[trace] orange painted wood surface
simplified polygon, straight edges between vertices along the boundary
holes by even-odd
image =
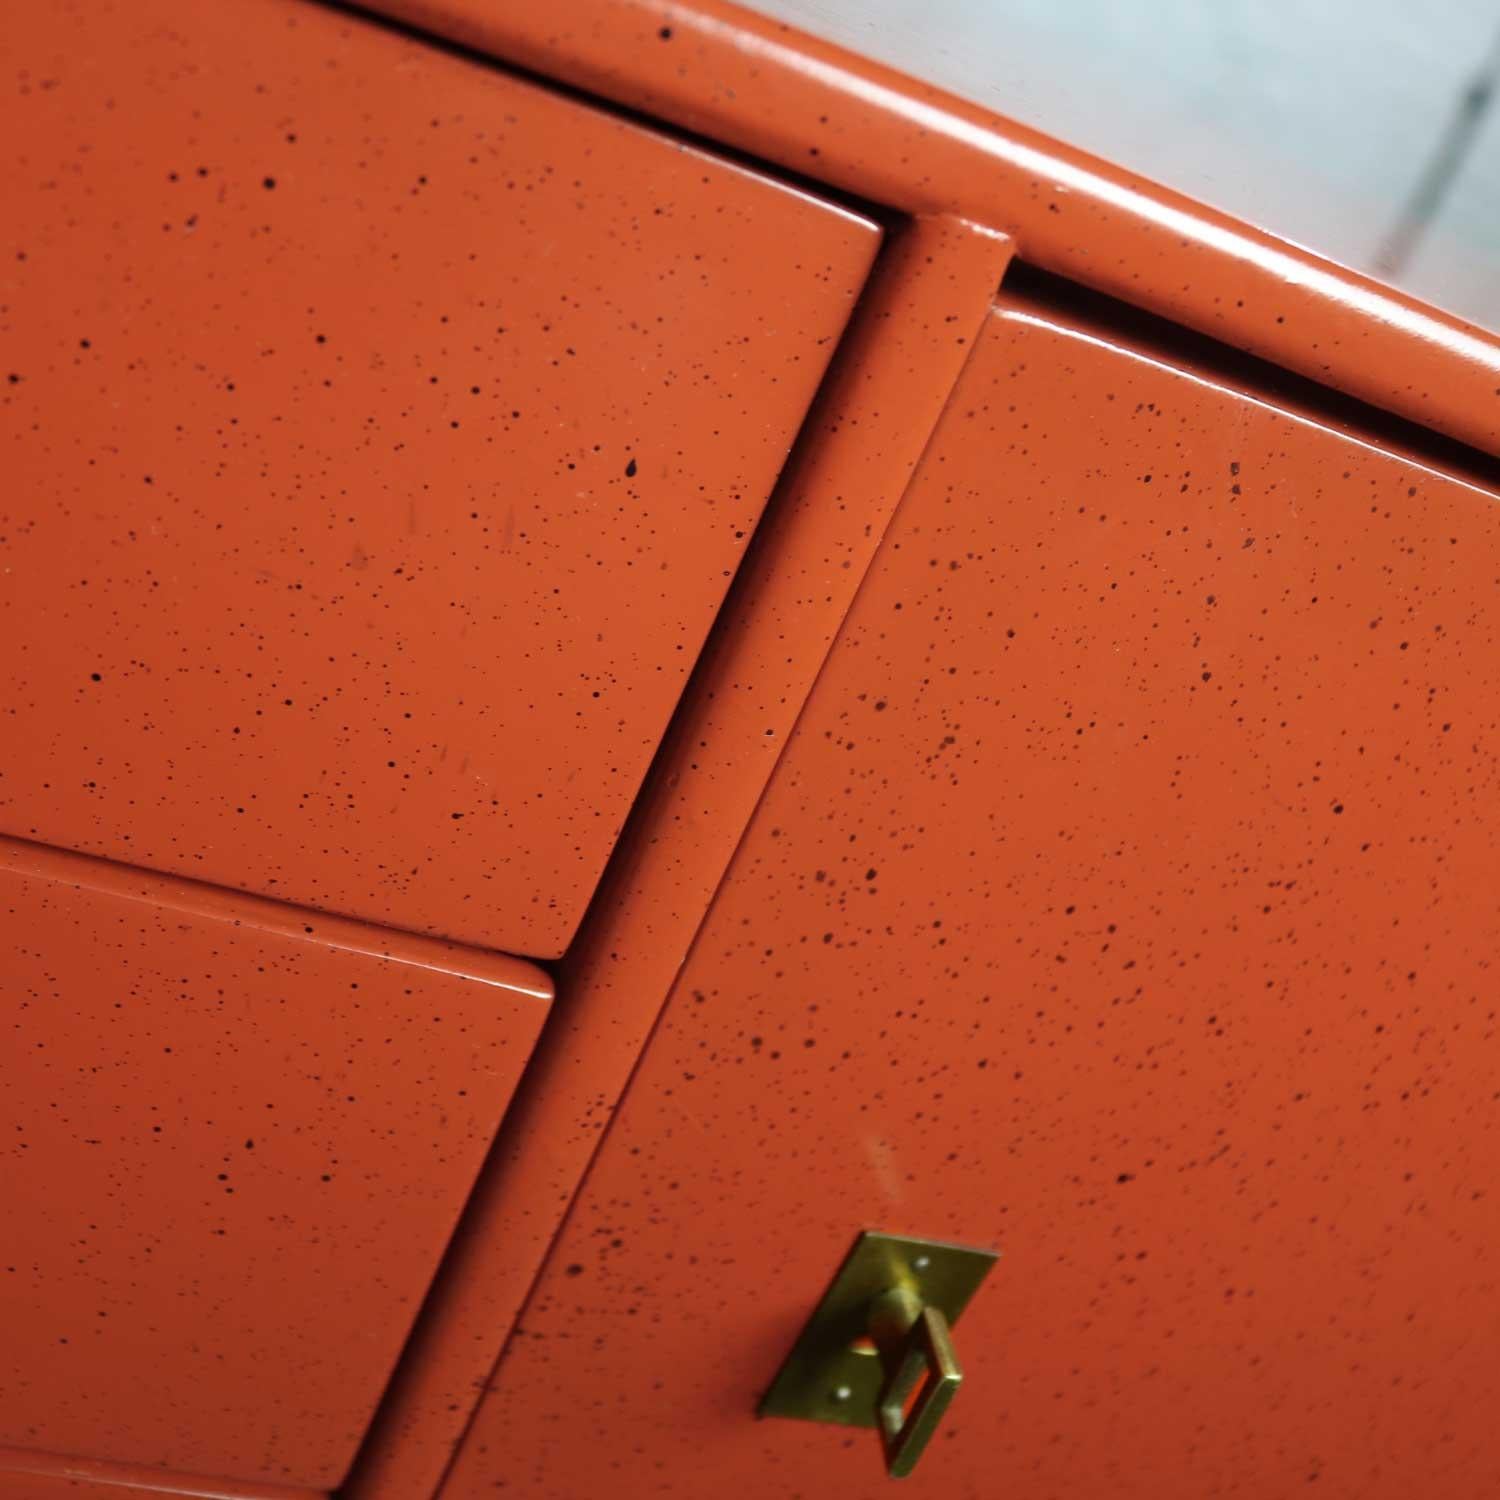
[[[7,1224],[0,1264],[0,1443],[16,1448],[327,1490],[343,1478],[546,1014],[552,982],[534,966],[19,844],[0,842],[0,921],[6,936],[0,987],[7,1027],[6,1132],[0,1175]]]
[[[1497,1223],[1483,1175],[1499,1092],[1490,994],[1496,512],[1482,454],[1500,452],[1500,342],[1493,336],[1004,120],[717,0],[376,1],[472,53],[352,12],[286,0],[22,8],[0,19],[17,69],[0,220],[0,829],[1,993],[27,1063],[6,1071],[22,1128],[0,1175],[19,1204],[0,1401],[1,1494],[138,1491],[280,1500],[348,1482],[348,1500],[431,1496],[545,1258],[552,1251],[443,1495],[884,1491],[872,1439],[749,1418],[757,1395],[858,1227],[1000,1244],[1007,1258],[960,1332],[971,1385],[910,1489],[948,1495],[1281,1493],[1490,1495],[1500,1476],[1486,1421],[1495,1379],[1474,1340]],[[1122,315],[1137,304],[1370,405],[1270,393],[1253,364]],[[365,922],[564,960],[564,1003],[482,1171],[551,990],[529,965]],[[987,314],[1012,253],[1120,300],[1100,305],[1025,271]],[[1423,448],[1373,406],[1474,446]],[[477,1187],[422,1318],[415,1316],[476,1171]],[[759,536],[761,513],[807,411],[813,412]]]
[[[0,1447],[0,1500],[150,1500],[173,1496],[183,1500],[322,1500],[326,1492],[259,1482],[250,1483],[170,1472],[144,1465],[128,1465]]]
[[[1067,306],[1009,294],[989,321],[757,812],[442,1494],[577,1500],[607,1492],[701,1495],[731,1480],[769,1494],[885,1495],[876,1436],[751,1414],[853,1236],[866,1226],[1001,1248],[1004,1258],[957,1331],[967,1384],[906,1491],[947,1498],[1326,1494],[1351,1500],[1490,1495],[1500,1484],[1492,1417],[1500,1375],[1482,1330],[1493,1310],[1500,1204],[1491,1182],[1500,1112],[1494,875],[1500,510],[1496,497]]]
[[[349,1500],[398,1500],[435,1491],[682,964],[720,881],[970,351],[1011,253],[1008,241],[982,229],[953,220],[916,220],[889,241],[783,479],[578,942],[558,972],[563,1003],[542,1041],[466,1213],[438,1286],[349,1485]]]
[[[574,930],[870,264],[880,235],[868,221],[629,123],[362,18],[287,0],[6,7],[0,37],[17,79],[5,99],[0,272],[3,331],[0,646],[0,831],[403,927],[544,957],[560,953]]]

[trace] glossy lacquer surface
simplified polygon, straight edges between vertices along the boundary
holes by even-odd
[[[559,990],[566,997],[531,1062],[401,1366],[347,1488],[348,1500],[401,1500],[433,1494],[624,1089],[737,845],[971,350],[1009,260],[1009,242],[964,222],[918,219],[898,229],[887,242],[768,511],[578,940],[559,969]]]
[[[10,61],[1,162],[0,567],[0,829],[392,924],[544,956],[562,951],[587,899],[876,249],[874,226],[788,188],[369,21],[289,0],[145,0],[139,5],[6,6],[0,44]]]
[[[445,1491],[446,1498],[710,1494],[729,1476],[760,1494],[879,1496],[888,1486],[871,1436],[751,1414],[856,1230],[869,1227],[998,1247],[1005,1255],[958,1329],[967,1382],[908,1491],[946,1497],[1332,1495],[1361,1500],[1491,1496],[1500,1487],[1494,1323],[1500,1058],[1494,966],[1500,538],[1494,497],[1043,308],[1009,299],[989,322],[749,830]]]
[[[234,1478],[330,1489],[347,1468],[546,1012],[551,983],[534,966],[7,842],[0,844],[0,1003],[7,1057],[0,1193],[6,1212],[0,1273],[0,1445]]]

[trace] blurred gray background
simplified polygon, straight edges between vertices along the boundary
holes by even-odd
[[[1500,327],[1500,0],[982,0],[748,0],[754,7],[932,82],[1387,281],[1494,330]]]

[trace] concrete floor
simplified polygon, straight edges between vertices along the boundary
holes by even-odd
[[[936,0],[750,0],[757,8],[954,91],[1390,282],[1486,326],[1500,329],[1500,90],[1500,4],[1492,0]],[[1474,81],[1491,79],[1487,95]]]

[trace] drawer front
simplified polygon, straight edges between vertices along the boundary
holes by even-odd
[[[0,1190],[5,1216],[0,1281],[0,1445],[326,1490],[338,1483],[351,1460],[547,1010],[551,983],[533,966],[192,886],[0,840],[0,1007],[7,1033]]]
[[[22,76],[4,102],[0,468],[0,831],[319,907],[540,957],[563,950],[587,901],[879,242],[874,225],[802,193],[373,22],[289,0],[146,0],[133,6],[8,6],[0,33]]]
[[[999,1247],[1004,1257],[956,1329],[965,1385],[910,1483],[919,1495],[1170,1497],[1320,1493],[1368,1500],[1500,1493],[1493,1326],[1500,1198],[1491,1185],[1500,1129],[1496,768],[1499,506],[1494,495],[1233,388],[1223,370],[1201,369],[1041,302],[1007,299],[985,329],[730,870],[443,1494],[477,1500],[502,1480],[530,1500],[585,1500],[636,1476],[657,1494],[709,1495],[729,1477],[751,1493],[887,1495],[876,1434],[752,1414],[859,1229]]]

